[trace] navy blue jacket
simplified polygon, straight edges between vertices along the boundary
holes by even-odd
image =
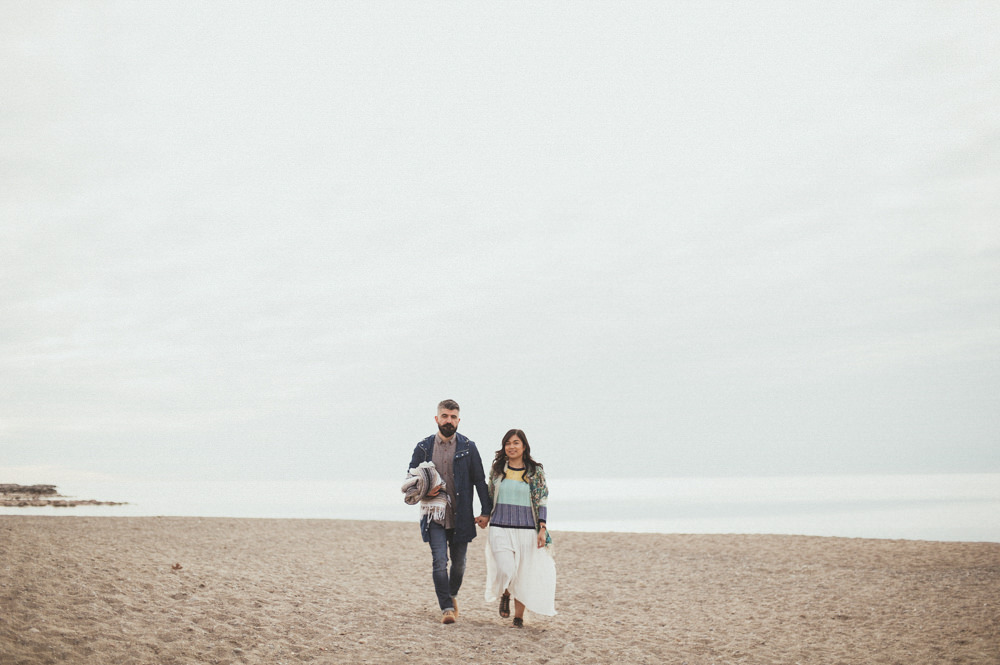
[[[455,454],[453,460],[453,472],[456,503],[455,508],[455,532],[454,537],[457,542],[469,542],[476,537],[476,529],[472,493],[474,487],[478,495],[481,508],[481,515],[489,516],[492,512],[492,502],[490,498],[480,455],[474,442],[457,432],[455,443]],[[416,468],[420,463],[433,461],[433,453],[435,436],[433,435],[417,443],[408,468]],[[420,523],[423,540],[428,542],[427,517],[423,516]]]

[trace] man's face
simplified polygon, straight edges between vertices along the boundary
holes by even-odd
[[[458,410],[440,409],[435,419],[442,437],[449,438],[454,435],[457,430],[458,425],[460,421]]]

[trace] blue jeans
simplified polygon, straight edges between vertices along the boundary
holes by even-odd
[[[436,593],[441,610],[454,609],[453,597],[457,596],[463,580],[466,563],[467,542],[459,543],[454,540],[455,529],[446,529],[437,523],[431,522],[427,526],[433,562],[433,579]],[[448,566],[448,554],[449,548],[451,557],[451,569],[449,575]]]

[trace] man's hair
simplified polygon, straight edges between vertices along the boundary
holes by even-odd
[[[441,409],[460,411],[460,407],[456,401],[449,399],[441,401],[438,405],[438,411],[443,410]]]

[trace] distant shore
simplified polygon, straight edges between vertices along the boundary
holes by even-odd
[[[253,519],[0,515],[0,662],[12,665],[134,663],[440,663],[688,663],[782,663],[858,665],[904,663],[997,664],[1000,651],[1000,543],[939,542],[766,535],[698,535],[553,532],[558,575],[555,618],[527,615],[525,629],[513,629],[484,598],[483,532],[470,546],[465,583],[459,596],[460,618],[454,626],[441,626],[430,577],[430,554],[414,523],[294,519]]]
[[[0,506],[7,507],[47,507],[105,506],[128,505],[123,502],[102,501],[90,499],[80,499],[59,495],[55,485],[48,485],[44,484],[34,485],[0,484]]]

